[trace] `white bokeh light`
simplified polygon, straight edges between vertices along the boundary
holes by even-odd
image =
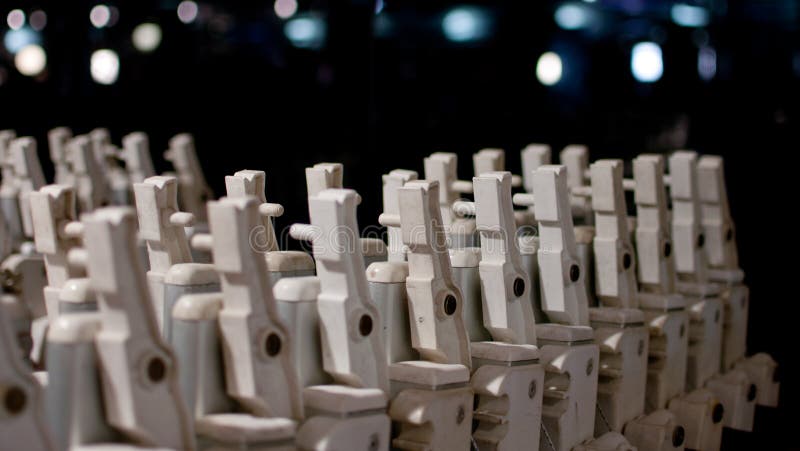
[[[135,48],[140,51],[146,53],[152,52],[160,45],[162,38],[162,30],[160,26],[154,23],[142,23],[133,30],[132,37],[132,41]]]
[[[563,66],[561,57],[556,52],[546,52],[539,57],[536,67],[536,76],[541,83],[546,86],[551,86],[557,83],[561,80],[563,71]]]
[[[43,48],[35,43],[24,47],[18,51],[14,58],[14,62],[15,66],[20,73],[27,76],[35,76],[40,74],[45,69],[47,61],[46,54]]]
[[[111,12],[108,6],[103,4],[100,4],[93,7],[90,12],[90,21],[95,28],[102,28],[108,26],[111,18]]]
[[[194,22],[197,18],[199,9],[197,3],[191,0],[184,0],[178,5],[177,10],[177,14],[180,21],[186,24]]]
[[[631,58],[631,70],[635,79],[641,82],[650,83],[657,81],[663,76],[663,62],[662,51],[659,45],[653,42],[639,42],[633,46]]]
[[[117,53],[109,49],[101,49],[96,51],[91,55],[90,64],[90,72],[93,80],[98,83],[106,85],[110,85],[116,82],[119,75],[120,63]]]
[[[298,7],[297,0],[275,0],[274,6],[274,10],[277,16],[282,19],[287,19],[295,15],[297,11]]]
[[[12,30],[19,30],[24,26],[25,22],[25,15],[23,11],[19,9],[14,9],[8,13],[7,18],[7,23],[8,27]]]

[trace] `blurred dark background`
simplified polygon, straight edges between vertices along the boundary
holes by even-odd
[[[680,147],[723,156],[743,267],[751,288],[749,352],[768,351],[780,362],[782,377],[780,410],[758,410],[755,434],[725,432],[724,449],[800,449],[792,432],[799,406],[798,368],[792,349],[797,313],[796,234],[791,222],[796,186],[795,152],[799,151],[800,2],[787,0],[685,1],[625,0],[480,2],[365,0],[163,1],[0,0],[0,22],[0,127],[38,138],[41,158],[49,175],[46,130],[64,125],[82,134],[96,127],[109,127],[115,144],[130,131],[148,131],[157,169],[170,170],[161,154],[172,134],[192,132],[208,179],[218,196],[224,192],[223,176],[244,168],[267,171],[268,199],[287,207],[279,226],[307,220],[303,167],[326,160],[345,164],[345,186],[357,189],[364,199],[359,209],[360,226],[375,224],[381,209],[381,175],[396,167],[422,171],[422,158],[434,151],[458,152],[461,178],[472,176],[471,154],[483,147],[504,147],[509,170],[519,173],[519,151],[530,142],[551,143],[555,154],[567,143],[587,143],[592,158],[615,157],[629,159],[642,152],[666,152]]]

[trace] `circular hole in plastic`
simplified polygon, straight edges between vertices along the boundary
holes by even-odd
[[[267,337],[265,341],[265,351],[268,356],[273,357],[279,354],[281,350],[282,346],[282,341],[280,337],[275,333],[270,333]]]
[[[13,415],[17,414],[23,411],[27,403],[27,396],[24,390],[18,387],[10,387],[5,393],[3,399],[3,404],[6,411]]]
[[[696,246],[697,248],[701,248],[703,247],[705,243],[705,239],[704,234],[703,235],[702,233],[697,236],[697,241]]]
[[[569,277],[572,282],[577,282],[580,277],[580,269],[578,265],[576,264],[571,265],[571,266],[569,270]]]
[[[359,320],[358,328],[361,335],[365,337],[369,335],[372,331],[373,327],[373,322],[371,316],[364,314]]]
[[[755,400],[757,395],[757,388],[754,383],[749,386],[749,387],[747,395],[747,400],[751,402]]]
[[[445,298],[443,308],[444,306],[444,311],[448,316],[452,315],[456,312],[457,306],[457,301],[454,295],[448,294]]]
[[[672,441],[673,447],[677,448],[684,444],[685,436],[685,429],[681,426],[676,426],[673,431],[672,436]]]
[[[147,365],[147,375],[150,381],[154,383],[157,383],[163,380],[166,376],[167,371],[167,367],[164,361],[159,357],[154,357],[150,359]]]
[[[717,424],[721,422],[723,418],[724,414],[724,409],[722,405],[723,404],[717,403],[714,407],[712,411],[712,420],[714,424]]]
[[[513,290],[514,294],[516,297],[520,297],[524,294],[525,288],[525,283],[523,279],[521,278],[516,278],[513,283]]]
[[[631,267],[632,263],[632,258],[630,254],[626,252],[623,256],[623,267],[626,271],[627,270]]]

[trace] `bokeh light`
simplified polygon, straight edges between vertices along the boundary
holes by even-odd
[[[154,51],[160,45],[162,38],[162,29],[158,24],[152,23],[142,23],[135,28],[132,33],[132,41],[135,48],[144,53],[148,53]]]
[[[442,21],[442,29],[445,36],[448,40],[455,42],[467,42],[480,40],[488,37],[490,30],[489,19],[485,12],[479,9],[470,7],[456,7],[447,12]]]
[[[284,27],[284,33],[293,45],[299,48],[319,49],[324,43],[326,35],[326,23],[319,17],[310,15],[308,16],[298,17],[288,20]]]
[[[536,67],[536,74],[537,78],[543,85],[548,86],[554,85],[560,81],[563,73],[563,65],[561,57],[556,52],[546,52],[539,57]]]
[[[707,81],[711,80],[716,75],[717,69],[717,58],[716,51],[711,47],[706,46],[699,49],[697,65],[698,74],[702,80]]]
[[[575,30],[588,27],[593,17],[593,12],[590,6],[580,3],[564,3],[557,8],[554,15],[554,20],[559,27],[566,30]]]
[[[298,5],[297,0],[275,0],[274,6],[274,10],[277,16],[282,19],[287,19],[295,15],[298,9]]]
[[[191,0],[184,0],[178,5],[177,10],[177,14],[180,21],[186,24],[194,22],[197,18],[199,9],[197,3]]]
[[[117,53],[109,49],[99,49],[92,53],[90,61],[90,73],[93,80],[99,84],[110,85],[116,82],[119,76],[120,64]]]
[[[19,30],[24,26],[25,22],[25,15],[23,11],[19,9],[14,9],[8,13],[7,18],[7,23],[8,27],[12,30]]]
[[[47,61],[46,53],[42,47],[36,44],[29,44],[18,51],[14,58],[14,62],[15,66],[20,73],[27,76],[37,76],[45,69]]]
[[[103,4],[101,4],[93,7],[90,12],[90,21],[95,28],[102,28],[108,26],[111,18],[111,12],[108,6]]]
[[[10,30],[5,33],[3,42],[5,47],[10,54],[15,54],[24,47],[31,44],[41,44],[41,38],[40,34],[27,27],[22,28],[17,30]]]
[[[31,13],[29,20],[30,25],[33,30],[40,31],[44,29],[47,23],[47,17],[46,13],[42,10],[36,10]]]
[[[633,46],[631,58],[631,70],[635,79],[640,82],[651,83],[659,80],[662,76],[664,67],[661,47],[657,44],[653,42],[639,42]]]
[[[710,18],[710,12],[705,8],[700,6],[678,3],[673,5],[670,12],[672,20],[678,25],[686,27],[703,27],[709,24]]]

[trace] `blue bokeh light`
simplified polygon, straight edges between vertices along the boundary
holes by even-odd
[[[491,32],[490,20],[487,14],[483,11],[477,8],[469,7],[456,7],[447,12],[442,21],[442,29],[445,36],[448,40],[455,42],[467,42],[478,41],[487,38]]]
[[[320,17],[312,15],[307,15],[294,18],[287,21],[284,27],[284,33],[293,45],[298,48],[317,49],[321,48],[324,44],[326,36],[327,30],[325,21]]]
[[[677,24],[684,27],[703,27],[709,24],[710,18],[710,12],[704,7],[679,3],[672,6],[671,11],[671,19]]]
[[[559,27],[566,30],[576,30],[588,27],[593,19],[593,11],[591,7],[585,4],[579,3],[564,3],[557,8],[554,15],[554,20]]]
[[[4,47],[12,54],[16,54],[19,50],[28,45],[35,44],[41,44],[41,35],[27,26],[19,29],[7,31],[4,37]]]

